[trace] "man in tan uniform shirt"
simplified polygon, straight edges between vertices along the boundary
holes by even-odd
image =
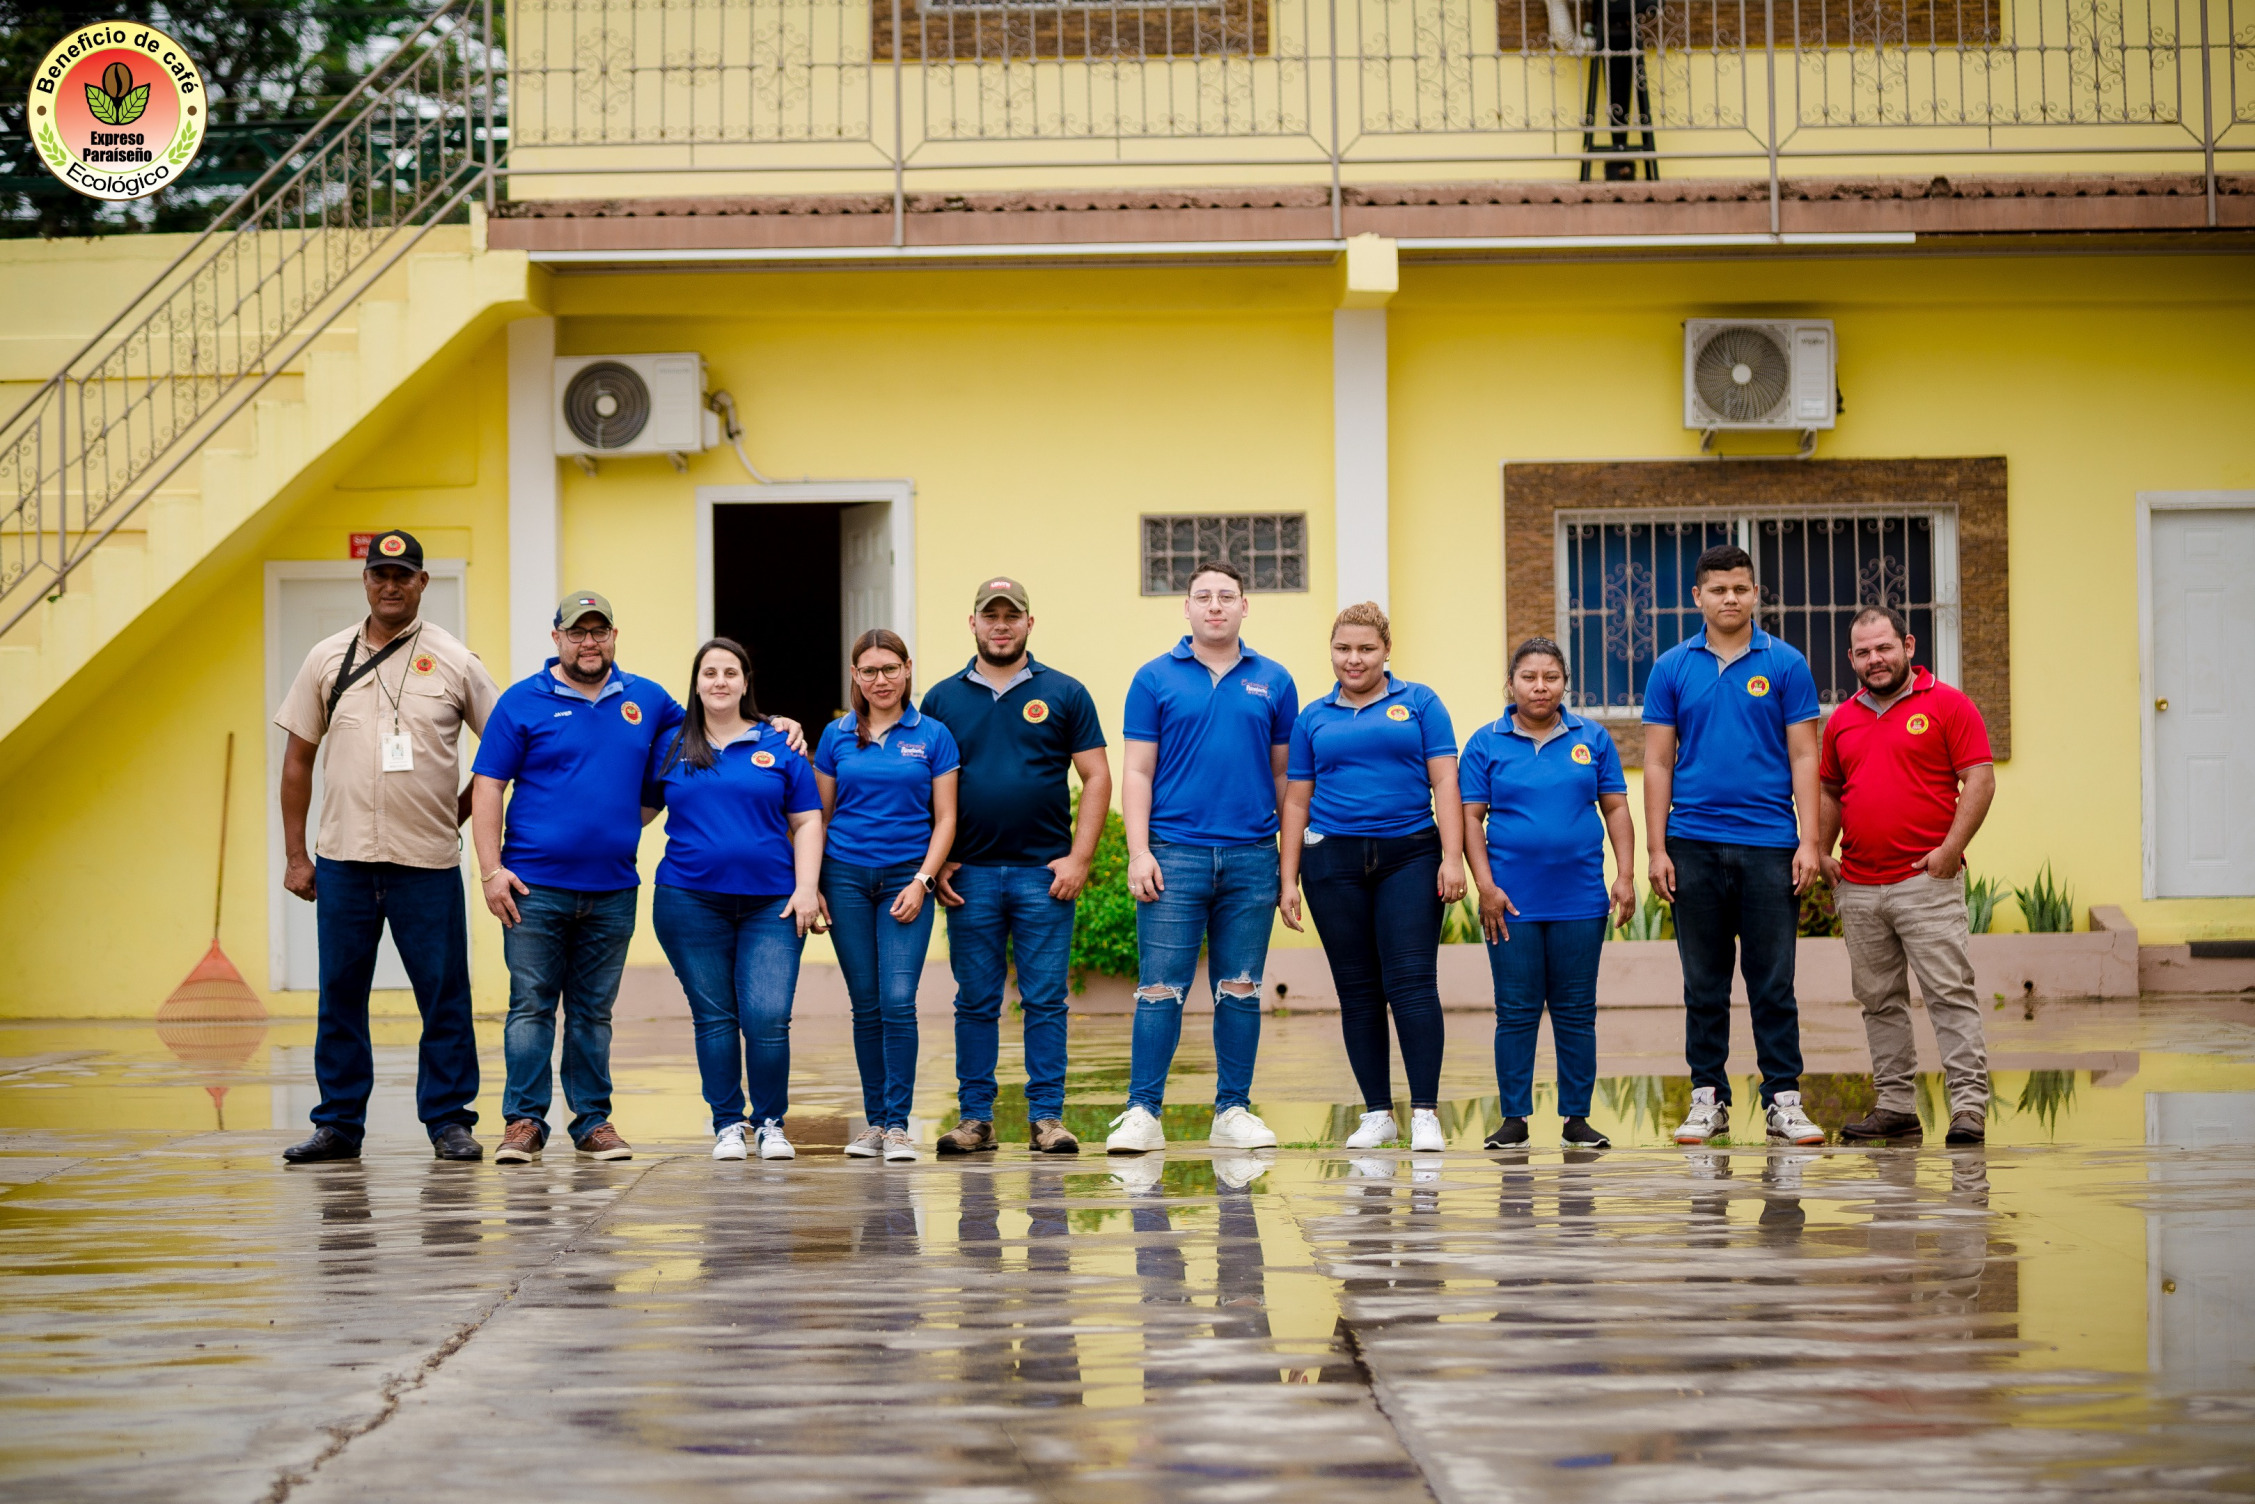
[[[290,893],[317,905],[320,987],[314,1066],[322,1100],[312,1115],[315,1134],[283,1152],[291,1163],[358,1158],[374,1073],[367,1007],[379,941],[388,922],[423,1018],[417,1081],[418,1112],[441,1159],[477,1160],[484,1152],[471,1133],[479,1076],[473,1033],[459,827],[470,805],[457,762],[460,730],[482,732],[499,690],[478,659],[454,636],[418,617],[427,580],[420,543],[396,529],[373,539],[363,577],[371,612],[365,622],[322,641],[311,650],[274,719],[289,734],[280,795]],[[316,756],[326,784],[312,855],[304,836]]]

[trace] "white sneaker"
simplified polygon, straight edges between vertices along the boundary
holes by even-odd
[[[1271,1167],[1266,1162],[1245,1154],[1245,1156],[1217,1157],[1212,1161],[1217,1180],[1222,1185],[1232,1189],[1242,1189]]]
[[[916,1162],[919,1156],[916,1147],[910,1139],[905,1129],[897,1128],[886,1129],[883,1136],[883,1158],[886,1163],[901,1163]]]
[[[747,1125],[738,1122],[718,1132],[711,1158],[716,1161],[745,1161],[748,1156],[746,1142]]]
[[[1380,1147],[1394,1141],[1398,1135],[1396,1121],[1389,1108],[1364,1113],[1357,1129],[1346,1138],[1343,1147],[1350,1150],[1365,1150]]]
[[[1244,1107],[1232,1107],[1215,1117],[1208,1142],[1214,1146],[1248,1149],[1276,1147],[1278,1141],[1275,1135],[1260,1118]]]
[[[884,1148],[884,1129],[869,1125],[852,1137],[844,1147],[844,1154],[851,1157],[880,1157]]]
[[[1437,1112],[1431,1109],[1413,1109],[1411,1128],[1411,1148],[1413,1152],[1441,1152],[1447,1149],[1447,1141]]]
[[[781,1125],[774,1122],[760,1124],[755,1134],[759,1157],[763,1160],[786,1160],[795,1159],[795,1150],[788,1140]]]
[[[1123,1113],[1111,1120],[1112,1131],[1106,1141],[1106,1152],[1112,1154],[1146,1153],[1165,1149],[1166,1141],[1160,1119],[1140,1104],[1130,1104]]]
[[[1701,1144],[1728,1135],[1729,1107],[1718,1101],[1715,1087],[1700,1087],[1693,1090],[1689,1114],[1673,1136],[1678,1144]]]
[[[1163,1152],[1120,1160],[1110,1171],[1110,1177],[1127,1195],[1147,1195],[1160,1188],[1165,1168]]]
[[[1778,1092],[1773,1098],[1767,1114],[1767,1137],[1770,1142],[1803,1145],[1823,1145],[1826,1141],[1825,1130],[1808,1118],[1802,1107],[1802,1100],[1800,1091]]]
[[[1395,1161],[1371,1157],[1355,1158],[1349,1162],[1349,1173],[1353,1178],[1376,1179],[1391,1179],[1395,1170]]]

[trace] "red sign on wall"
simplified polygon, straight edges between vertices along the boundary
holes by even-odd
[[[355,560],[365,560],[368,556],[373,540],[377,535],[372,532],[354,532],[349,535],[349,557]]]

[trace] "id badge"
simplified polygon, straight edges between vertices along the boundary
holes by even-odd
[[[414,766],[410,735],[403,731],[382,736],[381,743],[382,771],[387,773],[412,771]]]

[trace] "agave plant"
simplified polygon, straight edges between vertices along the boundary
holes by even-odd
[[[1462,899],[1444,909],[1441,938],[1443,944],[1476,943],[1485,940],[1475,897],[1469,891]]]
[[[2068,933],[2074,930],[2074,906],[2072,890],[2056,883],[2048,860],[2029,887],[2012,889],[2029,933]]]
[[[1655,891],[1648,888],[1639,907],[1626,922],[1610,931],[1609,938],[1627,941],[1650,941],[1672,938],[1672,909]]]
[[[1975,880],[1968,866],[1962,873],[1969,932],[1976,934],[1986,934],[1992,931],[1994,914],[2002,896],[2002,888],[1994,877]]]

